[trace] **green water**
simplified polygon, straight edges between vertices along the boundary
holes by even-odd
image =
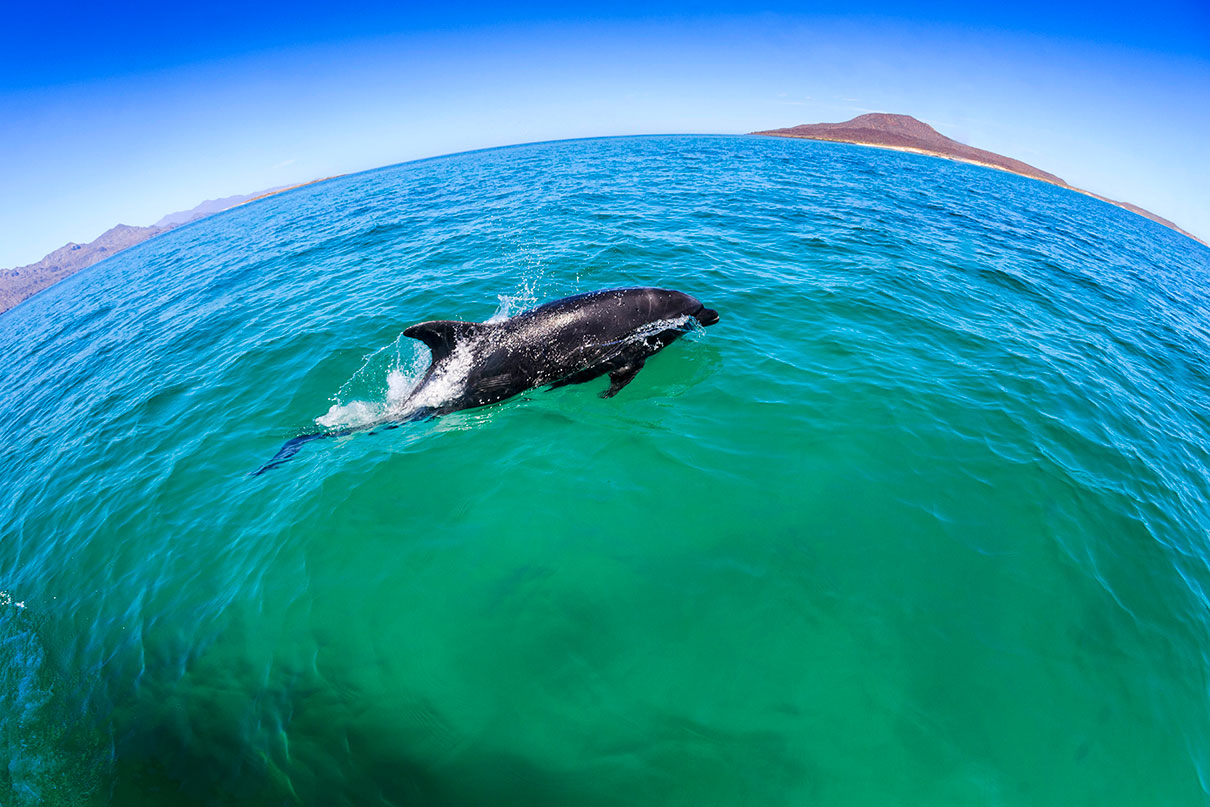
[[[844,145],[734,137],[668,137],[545,143],[407,164],[299,189],[186,226],[103,262],[0,316],[0,662],[0,804],[1037,805],[1210,804],[1210,328],[1210,250],[1153,223],[1081,195],[989,169]],[[326,424],[378,417],[425,368],[428,350],[400,335],[407,324],[433,318],[487,319],[572,293],[624,284],[679,288],[721,312],[721,323],[664,349],[616,399],[600,400],[606,381],[550,391],[389,431],[313,442],[281,469],[250,477],[290,436]]]

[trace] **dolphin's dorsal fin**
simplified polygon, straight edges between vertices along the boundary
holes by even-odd
[[[433,362],[439,361],[449,356],[459,341],[469,338],[486,326],[482,323],[446,320],[425,322],[410,326],[404,331],[404,335],[424,342],[431,349]]]

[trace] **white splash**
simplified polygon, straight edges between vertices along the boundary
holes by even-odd
[[[524,286],[513,294],[504,294],[498,295],[498,308],[485,322],[491,324],[499,323],[536,306],[537,302],[537,294],[534,288]]]
[[[497,323],[508,319],[537,305],[546,270],[539,254],[530,254],[530,250],[522,247],[520,251],[526,266],[512,293],[498,295],[498,307],[495,313],[485,321],[488,323]]]
[[[353,401],[347,404],[333,404],[325,415],[315,418],[315,423],[322,427],[330,429],[349,427],[367,426],[377,421],[381,415],[382,404],[378,402]]]
[[[632,344],[658,335],[669,330],[677,330],[685,332],[690,332],[694,330],[697,322],[691,315],[683,315],[678,317],[659,320],[648,323],[629,333],[617,341],[609,344]]]
[[[472,351],[468,345],[456,345],[448,357],[437,365],[432,375],[417,389],[409,389],[407,398],[400,402],[398,411],[391,412],[394,417],[401,417],[418,410],[437,408],[464,393],[472,365]]]
[[[338,400],[345,393],[345,387],[338,393],[337,400],[325,414],[314,420],[318,425],[327,429],[346,428],[367,428],[397,418],[403,411],[414,389],[423,377],[429,363],[429,350],[417,345],[405,366],[402,361],[402,356],[396,355],[397,366],[391,368],[386,375],[386,388],[382,398],[377,400],[356,399],[345,402]],[[354,379],[365,371],[376,354],[367,358],[367,364],[354,375]]]
[[[472,363],[470,349],[457,346],[449,357],[438,366],[437,371],[421,385],[431,361],[431,354],[427,348],[418,346],[407,367],[394,367],[387,373],[385,394],[381,400],[353,400],[346,403],[334,403],[324,415],[315,419],[316,425],[329,429],[347,428],[360,429],[403,420],[416,411],[437,408],[463,393]]]
[[[643,326],[632,333],[627,338],[632,340],[643,339],[653,336],[668,330],[687,330],[696,320],[688,314],[677,317],[654,321]]]

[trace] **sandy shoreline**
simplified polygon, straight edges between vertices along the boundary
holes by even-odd
[[[917,154],[934,157],[981,166],[1033,179],[1038,179],[995,164],[960,157],[949,154],[918,148],[891,145],[867,143],[842,139],[804,136],[800,135],[767,135],[763,134],[759,136],[782,137],[792,139],[801,139],[840,143],[859,146]],[[1060,187],[1072,187],[1064,184]]]

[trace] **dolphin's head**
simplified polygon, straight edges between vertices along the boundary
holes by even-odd
[[[720,318],[718,312],[705,306],[697,299],[681,292],[664,289],[646,289],[651,314],[663,318],[671,319],[686,315],[694,317],[702,326],[709,326],[718,322]]]
[[[717,311],[713,309],[707,308],[703,305],[699,304],[698,310],[692,313],[692,314],[702,326],[709,326],[718,322],[720,317]]]

